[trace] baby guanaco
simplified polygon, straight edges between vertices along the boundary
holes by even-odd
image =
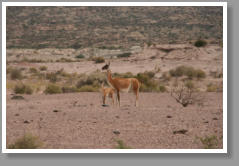
[[[114,97],[115,89],[114,89],[110,87],[104,87],[104,83],[101,84],[101,89],[103,94],[102,99],[103,97],[103,106],[105,106],[106,97],[110,97],[112,100],[113,106],[114,104]]]

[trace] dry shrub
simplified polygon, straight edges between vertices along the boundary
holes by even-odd
[[[12,69],[10,72],[10,76],[12,80],[18,80],[16,79],[21,80],[23,77],[21,70],[17,69]]]
[[[37,137],[32,135],[33,134],[25,134],[23,137],[16,140],[15,143],[11,144],[6,147],[9,149],[36,149],[42,147],[43,145],[42,141]]]
[[[97,71],[90,74],[91,75],[82,74],[81,73],[80,78],[76,85],[77,88],[81,88],[81,87],[86,85],[91,86],[95,88],[99,88],[102,82],[105,82],[106,78],[106,75],[104,73]]]
[[[171,96],[179,103],[184,107],[186,107],[190,104],[194,104],[192,103],[196,100],[194,94],[195,90],[193,85],[190,83],[186,83],[184,84],[180,84],[175,87],[171,88]]]
[[[200,139],[200,140],[203,145],[204,149],[216,149],[218,146],[218,142],[219,142],[217,137],[214,135],[212,136],[205,136],[204,138],[200,137],[196,137],[199,139]]]
[[[115,147],[118,149],[130,149],[132,148],[126,145],[125,144],[122,140],[116,140],[116,141],[118,145]]]
[[[207,92],[222,92],[223,91],[223,87],[222,83],[218,84],[217,82],[217,84],[209,83],[207,86]]]
[[[14,92],[17,94],[32,94],[33,93],[33,89],[28,85],[22,84],[17,84],[14,89]]]
[[[76,87],[72,86],[66,86],[62,87],[62,93],[68,93],[79,92],[79,91]]]
[[[29,68],[29,72],[31,73],[35,73],[34,74],[38,72],[36,68]]]
[[[205,78],[206,76],[205,72],[203,70],[199,69],[194,69],[193,67],[187,66],[180,66],[175,69],[171,69],[169,72],[172,77],[177,77],[186,76],[190,79],[196,78],[198,79]]]
[[[98,57],[92,56],[94,57],[90,57],[89,60],[91,60],[95,62],[96,63],[104,63],[105,61],[104,57]]]
[[[47,70],[47,66],[41,66],[38,68],[42,71],[46,71]]]
[[[60,86],[53,84],[49,84],[46,88],[44,92],[44,93],[49,94],[53,94],[62,93],[62,90]]]
[[[93,86],[87,85],[86,85],[82,86],[82,87],[78,89],[78,92],[98,92],[99,90],[99,88]]]

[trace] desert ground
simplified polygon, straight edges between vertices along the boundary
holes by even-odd
[[[36,95],[24,95],[24,100],[11,100],[11,95],[7,95],[7,143],[12,143],[17,138],[21,137],[24,133],[29,131],[40,138],[44,143],[44,148],[56,148],[69,149],[67,148],[82,149],[115,148],[117,145],[117,140],[122,140],[128,147],[140,149],[146,148],[159,149],[190,148],[195,149],[204,147],[198,138],[202,138],[208,135],[215,135],[220,139],[217,148],[222,148],[222,108],[222,93],[205,93],[201,94],[203,104],[193,105],[184,108],[173,100],[168,93],[140,93],[140,105],[138,108],[134,107],[134,95],[123,93],[122,98],[122,106],[120,107],[111,105],[111,101],[107,100],[109,107],[102,107],[101,97],[99,93],[89,92],[82,92],[77,94],[68,94],[46,95],[42,94]],[[185,133],[179,133],[185,129]]]
[[[46,71],[39,71],[39,73],[55,72],[62,69],[67,73],[84,74],[89,75],[93,72],[97,71],[105,75],[100,68],[106,63],[95,63],[88,59],[87,53],[93,50],[55,49],[45,49],[39,50],[27,49],[23,50],[19,49],[7,49],[7,68],[16,68],[23,71],[25,77],[20,80],[13,80],[7,73],[7,145],[12,144],[26,133],[30,133],[38,137],[45,144],[40,148],[87,149],[117,148],[119,141],[123,142],[126,147],[140,149],[148,148],[157,149],[193,149],[214,148],[222,148],[223,122],[223,115],[222,82],[222,76],[216,75],[222,72],[222,48],[217,45],[210,45],[198,48],[189,44],[181,44],[179,45],[159,45],[139,48],[135,47],[130,50],[132,56],[123,58],[114,58],[120,51],[104,50],[98,50],[99,56],[103,56],[106,62],[110,60],[112,73],[125,73],[130,72],[134,74],[152,71],[155,73],[154,78],[160,85],[162,82],[166,89],[164,92],[146,92],[140,90],[139,107],[134,107],[135,97],[133,93],[121,93],[121,107],[112,104],[110,99],[107,99],[107,107],[102,107],[102,95],[100,90],[92,92],[82,92],[51,94],[44,93],[46,85],[49,81],[38,80],[29,73],[30,68],[36,68],[37,70],[42,66],[47,66]],[[171,77],[167,81],[164,74],[181,65],[188,66],[192,66],[197,69],[201,69],[206,73],[206,77],[202,79],[194,79],[190,80],[195,84],[196,90],[194,94],[195,101],[186,107],[184,107],[171,96],[170,90],[175,81],[183,82],[187,78],[183,77],[177,78]],[[20,83],[30,83],[33,88],[33,93],[29,94],[17,94],[14,90],[14,86]],[[87,56],[83,59],[75,61],[75,56],[81,53]],[[68,82],[61,78],[58,84],[62,86]],[[216,143],[210,144],[210,138],[216,138]],[[64,58],[69,60],[65,62],[55,60]],[[209,84],[218,86],[215,88],[209,88]],[[42,84],[36,87],[32,84]],[[15,97],[21,95],[20,99]]]

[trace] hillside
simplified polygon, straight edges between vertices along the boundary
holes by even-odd
[[[214,43],[219,43],[222,39],[222,7],[7,7],[7,48],[75,48],[96,47],[112,49],[121,48],[137,45],[142,45],[145,43],[151,44],[155,43],[160,44],[164,44],[187,43],[197,39],[202,38]]]

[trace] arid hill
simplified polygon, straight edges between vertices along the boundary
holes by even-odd
[[[142,46],[143,43],[154,44],[152,43],[163,44],[167,44],[184,43],[196,40],[202,38],[214,43],[222,42],[222,7],[7,7],[7,48],[75,48],[96,47],[114,49],[138,45]]]

